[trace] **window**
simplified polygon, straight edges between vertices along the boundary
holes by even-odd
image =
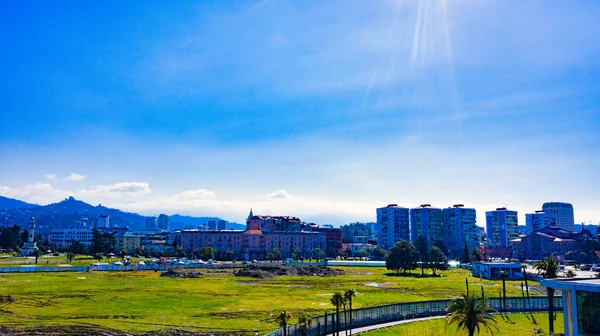
[[[577,310],[578,314],[577,319],[580,333],[591,336],[600,336],[600,292],[577,291]]]

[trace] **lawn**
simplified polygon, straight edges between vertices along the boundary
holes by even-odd
[[[146,271],[136,272],[48,273],[26,274],[0,274],[0,294],[13,297],[14,302],[0,303],[0,325],[17,328],[24,328],[40,325],[81,325],[96,326],[136,332],[175,328],[185,330],[223,332],[231,331],[264,332],[277,328],[277,323],[269,316],[274,310],[285,309],[296,315],[302,311],[314,315],[320,315],[333,308],[329,302],[331,294],[353,288],[358,292],[353,302],[354,307],[359,307],[406,301],[417,301],[450,298],[464,292],[465,277],[469,278],[471,291],[480,294],[480,284],[485,288],[486,296],[497,296],[501,288],[501,282],[472,278],[466,270],[445,271],[442,278],[397,277],[384,275],[388,272],[383,268],[343,268],[347,275],[335,277],[310,277],[292,276],[267,279],[258,279],[233,276],[230,271],[220,270],[197,279],[161,278],[159,272]],[[518,282],[507,282],[507,296],[521,295]],[[537,283],[532,283],[532,292],[539,295],[544,293]]]
[[[410,336],[414,335],[425,336],[450,335],[467,335],[466,331],[457,332],[456,324],[446,327],[444,319],[438,319],[427,321],[410,323],[359,334],[365,336]],[[508,314],[508,321],[497,315],[498,323],[498,331],[494,331],[493,336],[500,336],[532,335],[533,328],[540,328],[544,331],[544,335],[548,335],[548,314],[537,313],[539,314],[533,314],[537,324],[530,319],[529,315],[521,314]],[[563,318],[562,314],[557,314],[557,318],[554,324],[556,333],[563,333]],[[480,335],[493,335],[482,327]]]

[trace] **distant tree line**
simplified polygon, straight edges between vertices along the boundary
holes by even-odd
[[[430,269],[435,276],[436,272],[442,270],[447,270],[448,266],[448,258],[439,247],[435,245],[428,249],[425,239],[418,238],[416,245],[409,241],[404,240],[396,243],[390,250],[386,258],[386,265],[387,269],[395,271],[399,274],[401,270],[405,274],[410,271],[420,267],[423,275],[425,269]]]

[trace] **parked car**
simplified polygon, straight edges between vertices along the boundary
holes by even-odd
[[[146,265],[144,261],[140,261],[136,264],[139,266],[145,266]]]
[[[580,269],[580,270],[585,271],[591,271],[592,269],[592,265],[588,264],[587,265],[583,265]]]
[[[123,263],[119,261],[116,261],[112,263],[112,266],[124,266],[124,265]]]

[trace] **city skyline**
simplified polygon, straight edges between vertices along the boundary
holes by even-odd
[[[69,4],[69,10],[48,4],[2,3],[0,41],[9,48],[0,56],[2,112],[0,118],[0,195],[43,205],[70,197],[146,215],[162,213],[215,216],[242,223],[251,207],[264,214],[288,214],[319,223],[344,224],[357,221],[375,221],[375,209],[393,203],[411,208],[426,203],[442,208],[460,203],[478,210],[478,226],[485,226],[484,212],[505,206],[519,212],[519,224],[525,225],[525,216],[551,201],[570,202],[575,208],[575,222],[599,222],[600,179],[596,169],[600,164],[600,77],[595,75],[600,65],[600,23],[596,18],[600,4],[585,2],[562,4],[505,2],[385,1],[365,5],[360,2],[295,3],[264,1],[253,3],[196,3],[183,1],[176,4]]]

